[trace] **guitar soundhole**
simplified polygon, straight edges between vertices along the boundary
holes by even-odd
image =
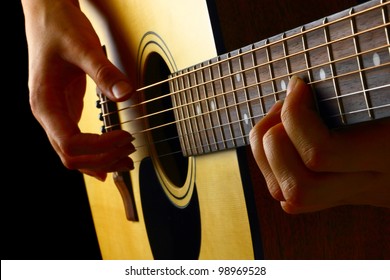
[[[155,259],[197,259],[200,253],[201,233],[200,211],[196,186],[193,179],[187,180],[195,175],[188,170],[191,165],[188,158],[182,157],[180,144],[173,115],[171,98],[168,84],[165,83],[144,91],[145,115],[147,119],[147,126],[149,131],[150,151],[151,156],[141,160],[139,179],[143,213],[150,246]],[[163,59],[157,53],[153,53],[148,56],[145,66],[145,85],[149,85],[165,79],[169,76],[170,72]]]
[[[148,115],[148,123],[152,140],[156,155],[165,176],[167,176],[174,185],[179,187],[184,184],[187,177],[188,163],[188,159],[182,156],[180,144],[177,132],[173,110],[169,110],[172,106],[168,82],[151,88],[145,91],[145,97],[146,103],[145,107]],[[170,72],[163,59],[156,53],[151,53],[148,58],[146,64],[145,80],[144,81],[145,85],[153,84],[163,80],[166,80]]]

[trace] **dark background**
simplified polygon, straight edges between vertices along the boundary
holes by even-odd
[[[2,166],[1,196],[2,214],[2,234],[1,259],[101,259],[83,179],[80,173],[68,170],[64,167],[48,141],[43,130],[32,115],[29,107],[27,81],[28,77],[27,50],[24,29],[24,21],[20,1],[16,0],[4,1],[3,8],[4,13],[2,29],[4,34],[2,40],[2,107],[1,115],[2,119],[1,144],[3,149]],[[229,34],[223,34],[225,39],[230,34],[238,38],[239,44],[226,46],[229,49],[234,49],[243,45],[250,30],[237,25],[237,30],[228,30]],[[300,17],[290,11],[286,6],[282,11],[287,12],[281,16],[289,16],[290,20],[301,21]],[[277,33],[266,34],[269,28],[259,23],[266,29],[258,29],[259,34],[258,38],[264,38]],[[308,13],[316,20],[319,16],[312,14],[313,9],[297,7],[303,14]],[[306,18],[301,23],[293,21],[293,27],[310,21]],[[316,12],[330,14],[318,8]],[[351,2],[348,0],[339,0],[338,3]],[[280,22],[281,31],[287,29]],[[225,17],[230,20],[243,17]],[[275,13],[269,13],[270,19],[274,17]],[[248,43],[252,42],[252,37],[248,36]],[[337,2],[330,2],[318,1],[325,4]],[[257,14],[260,9],[256,9],[252,12]],[[280,21],[272,21],[275,26]],[[274,2],[266,0],[262,3]],[[237,8],[234,12],[240,12]],[[222,3],[226,1],[216,1]],[[249,17],[254,19],[258,17]]]
[[[43,130],[33,117],[29,108],[27,83],[28,75],[27,48],[24,30],[24,19],[20,1],[16,0],[6,1],[4,11],[9,19],[2,25],[5,36],[2,40],[3,57],[2,86],[2,129],[1,136],[3,152],[2,163],[3,177],[1,181],[2,231],[1,259],[101,259],[100,253],[94,229],[86,192],[82,176],[78,172],[67,170],[62,164],[49,143]]]

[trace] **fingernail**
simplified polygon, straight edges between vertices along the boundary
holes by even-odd
[[[119,99],[127,95],[132,91],[132,87],[131,86],[128,82],[124,81],[119,81],[112,87],[112,91],[115,97]]]
[[[278,100],[270,109],[267,114],[269,115],[270,114],[276,114],[280,113],[281,110],[284,102],[283,100]]]
[[[300,79],[299,77],[294,75],[295,76],[292,76],[288,84],[287,91],[286,90],[286,95],[289,95],[290,93],[294,88],[298,80],[299,79]]]
[[[105,173],[103,174],[96,174],[94,177],[98,180],[102,182],[106,182],[105,181],[107,177],[107,174]]]

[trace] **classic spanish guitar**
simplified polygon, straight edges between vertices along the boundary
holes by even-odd
[[[285,213],[270,195],[249,148],[248,132],[270,109],[274,103],[285,97],[286,87],[292,75],[301,76],[312,86],[320,116],[331,129],[341,129],[390,117],[390,74],[389,1],[377,0],[360,3],[353,1],[263,1],[146,0],[82,1],[81,1],[81,7],[96,29],[109,59],[128,75],[139,89],[129,101],[115,103],[105,98],[93,82],[89,79],[85,102],[85,108],[80,124],[83,131],[97,133],[121,129],[130,132],[135,138],[136,153],[131,154],[136,168],[129,172],[115,172],[104,182],[84,177],[102,257],[108,259],[390,259],[390,210],[366,206],[344,206],[307,214],[292,215]]]

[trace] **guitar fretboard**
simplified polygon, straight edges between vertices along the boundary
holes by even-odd
[[[268,113],[270,109],[277,101],[285,98],[287,85],[292,75],[297,75],[303,78],[312,86],[319,112],[325,122],[332,128],[383,118],[390,116],[390,59],[388,2],[375,0],[261,41],[193,66],[173,74],[170,78],[170,87],[177,127],[183,154],[187,156],[196,155],[248,145],[249,141],[248,136],[250,131],[257,122]]]

